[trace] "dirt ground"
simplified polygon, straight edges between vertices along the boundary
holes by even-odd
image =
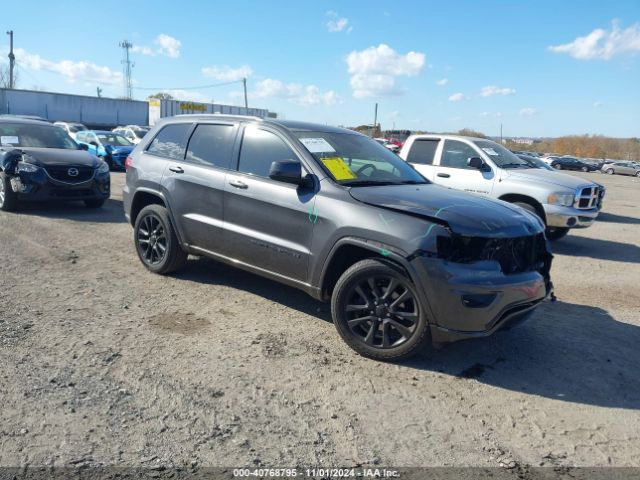
[[[144,466],[344,466],[367,465],[410,466],[640,466],[640,179],[594,173],[578,175],[607,185],[604,211],[594,227],[574,232],[554,245],[555,261],[552,273],[559,301],[542,305],[527,323],[487,339],[453,344],[402,364],[384,364],[358,357],[341,341],[330,320],[329,308],[300,292],[206,259],[191,259],[184,271],[164,278],[147,272],[135,256],[131,228],[123,216],[121,194],[124,174],[113,174],[114,195],[101,211],[89,211],[80,204],[27,206],[19,214],[0,214],[0,466],[103,465]]]

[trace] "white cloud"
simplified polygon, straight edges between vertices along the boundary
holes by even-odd
[[[539,111],[535,108],[527,107],[528,108],[524,108],[520,109],[519,114],[519,115],[524,116],[532,116],[537,114],[538,112]]]
[[[439,86],[443,86],[447,84],[448,83],[448,79],[446,78],[444,78],[439,80],[435,83]]]
[[[386,44],[381,44],[376,47],[370,47],[361,51],[352,51],[347,57],[348,72],[351,76],[350,82],[354,97],[359,98],[398,94],[402,91],[394,84],[397,76],[415,76],[424,68],[425,57],[423,53],[411,51],[404,55],[398,53]]]
[[[202,75],[209,78],[213,78],[220,81],[228,82],[237,81],[247,77],[251,76],[253,72],[250,66],[246,65],[243,65],[237,68],[233,68],[228,66],[217,67],[217,66],[201,68]]]
[[[449,101],[454,102],[458,102],[463,100],[466,99],[465,95],[462,93],[457,93],[450,95],[448,98]]]
[[[603,104],[604,103],[600,101],[596,101],[593,103],[593,107],[596,108],[598,108],[602,106]]]
[[[486,112],[481,112],[479,115],[482,117],[494,117],[498,118],[502,116],[502,113],[500,112],[488,112],[484,111]]]
[[[336,12],[332,11],[328,11],[327,14],[331,19],[327,21],[326,26],[329,32],[333,33],[342,31],[346,29],[347,33],[351,33],[352,28],[349,24],[349,20],[344,17],[340,17]]]
[[[163,93],[167,93],[171,95],[174,99],[178,100],[205,103],[211,103],[212,100],[211,97],[196,91],[185,90],[175,89],[169,90],[163,90]]]
[[[248,94],[251,98],[265,98],[272,97],[284,99],[296,104],[303,106],[322,105],[334,105],[341,102],[339,95],[333,90],[322,92],[315,84],[303,85],[295,83],[290,83],[286,84],[280,80],[268,78],[257,83],[256,89]],[[238,97],[239,92],[231,94]]]
[[[636,54],[640,52],[640,23],[637,23],[625,29],[621,29],[618,25],[614,20],[610,30],[599,28],[595,29],[585,36],[578,37],[572,42],[547,48],[554,53],[565,53],[576,59],[584,60],[595,59],[608,60],[617,55],[625,54]]]
[[[182,46],[181,42],[175,38],[165,34],[159,34],[153,42],[158,46],[155,48],[144,46],[134,45],[132,48],[132,52],[148,56],[164,55],[173,58],[178,58],[180,55],[181,46]]]
[[[482,87],[480,95],[483,97],[487,97],[495,95],[512,95],[516,93],[516,90],[512,88],[503,88],[493,85]]]
[[[62,60],[57,62],[43,58],[36,54],[32,54],[21,48],[15,49],[16,63],[25,68],[36,71],[46,71],[58,74],[66,78],[69,82],[82,81],[110,85],[121,85],[123,80],[122,73],[105,66],[101,66],[88,61],[80,61]]]

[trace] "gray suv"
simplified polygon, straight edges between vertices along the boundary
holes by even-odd
[[[527,317],[552,290],[549,274],[551,259],[541,219],[521,208],[501,201],[482,198],[432,184],[408,164],[374,140],[350,130],[308,123],[223,115],[185,115],[164,119],[139,143],[128,160],[123,208],[134,229],[134,244],[141,262],[152,272],[166,274],[184,266],[188,254],[207,256],[303,290],[317,299],[329,301],[335,326],[347,344],[362,355],[381,360],[401,359],[419,351],[424,345],[485,336]]]

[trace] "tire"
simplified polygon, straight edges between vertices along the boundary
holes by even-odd
[[[582,172],[587,172],[589,171],[588,167],[582,167]]]
[[[610,175],[613,175],[615,173],[613,169],[610,168],[606,170],[606,173]]]
[[[556,165],[552,165],[552,167],[558,170],[562,170],[562,165],[558,164],[554,164]]]
[[[638,177],[640,177],[640,171],[636,172],[635,176]]]
[[[12,189],[10,183],[10,179],[4,172],[0,171],[0,210],[9,212],[17,209],[18,203],[17,197],[15,193]]]
[[[513,204],[518,206],[536,215],[537,216],[544,222],[544,220],[540,215],[536,208],[532,205],[528,203],[522,202],[513,202]]]
[[[98,209],[96,208],[101,208],[104,204],[106,200],[107,199],[94,199],[90,200],[84,200],[85,205],[87,208]]]
[[[564,237],[568,234],[570,229],[565,227],[546,227],[545,234],[546,238],[550,241],[555,241],[559,240]]]
[[[342,274],[335,286],[331,301],[332,317],[337,330],[347,345],[361,355],[375,360],[392,361],[408,358],[425,349],[430,342],[429,324],[424,306],[420,302],[418,293],[411,280],[401,268],[391,262],[379,259],[366,259],[354,264]]]
[[[158,274],[167,274],[182,268],[186,262],[188,255],[181,247],[172,225],[166,208],[160,205],[153,204],[142,209],[136,219],[134,227],[134,244],[140,260],[148,270]]]

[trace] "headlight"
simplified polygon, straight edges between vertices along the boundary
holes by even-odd
[[[548,196],[548,203],[558,205],[565,206],[569,207],[573,205],[575,196],[573,192],[570,193],[566,192],[557,192]]]
[[[39,169],[39,167],[33,164],[25,162],[18,162],[17,167],[17,172],[32,173],[36,173]]]
[[[97,168],[97,173],[100,174],[108,173],[109,171],[109,165],[105,162],[100,160],[99,165]]]

